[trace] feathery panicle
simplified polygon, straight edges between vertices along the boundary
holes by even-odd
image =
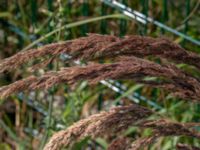
[[[108,147],[107,150],[128,150],[130,147],[133,139],[126,137],[122,137],[114,139]]]
[[[164,119],[159,119],[161,120],[148,120],[140,122],[138,125],[143,128],[151,128],[155,130],[157,132],[162,136],[169,136],[174,135],[174,136],[178,135],[182,135],[194,137],[200,139],[200,133],[196,132],[196,130],[190,130],[188,129],[195,125],[194,123],[191,127],[190,123],[189,125],[187,124],[175,122],[172,122],[168,120]],[[198,125],[199,127],[199,124]]]
[[[91,55],[96,51],[98,51],[98,49],[102,48],[106,45],[116,41],[119,39],[116,37],[107,35],[89,34],[89,36],[64,42],[51,44],[41,47],[37,49],[31,49],[26,51],[22,51],[12,56],[1,61],[0,62],[0,73],[1,73],[15,69],[21,65],[25,63],[40,57],[44,57],[45,56],[50,55],[54,57],[60,54],[65,53],[66,53],[73,56],[73,58],[77,58],[78,57],[84,53],[90,53]]]
[[[142,148],[149,146],[149,145],[154,143],[159,137],[166,136],[187,136],[196,138],[200,139],[200,133],[199,133],[195,130],[190,129],[191,125],[183,124],[184,123],[173,122],[165,119],[162,119],[158,120],[146,120],[141,122],[136,126],[143,128],[152,128],[154,132],[153,133],[151,136],[143,138],[140,138],[135,141],[131,144],[131,146],[130,150],[139,150]],[[194,126],[196,125],[194,124],[193,124]]]
[[[124,56],[132,56],[142,57],[149,56],[157,56],[163,58],[170,59],[168,60],[173,60],[174,62],[185,63],[196,66],[199,70],[200,68],[200,56],[194,53],[185,51],[183,48],[178,45],[167,39],[161,38],[156,38],[140,36],[127,36],[123,39],[120,39],[120,42],[115,42],[102,49],[97,53],[96,57],[103,57]]]
[[[0,93],[1,97],[6,97],[14,93],[26,90],[47,89],[55,85],[62,83],[74,84],[78,81],[87,80],[91,83],[96,83],[101,80],[106,79],[133,79],[137,82],[148,84],[155,87],[161,87],[173,92],[174,96],[178,96],[181,98],[187,98],[197,100],[200,98],[200,82],[195,78],[185,73],[179,69],[172,65],[160,65],[149,61],[134,57],[129,58],[121,58],[118,62],[110,64],[96,64],[88,65],[84,67],[76,67],[64,68],[59,71],[51,71],[46,73],[40,77],[36,77],[32,76],[0,88]],[[159,77],[163,77],[170,81],[167,82],[150,82],[142,80],[144,76]]]
[[[157,56],[163,58],[169,59],[181,63],[185,63],[196,66],[200,70],[200,56],[194,53],[186,51],[178,45],[166,39],[155,38],[139,36],[128,36],[124,38],[120,38],[113,36],[107,35],[89,34],[88,36],[73,40],[60,43],[56,43],[44,46],[40,48],[36,49],[31,49],[27,51],[23,51],[16,54],[15,55],[5,59],[0,62],[0,73],[12,70],[29,61],[37,58],[46,56],[47,55],[56,56],[60,54],[65,53],[73,57],[71,59],[88,59],[86,60],[96,59],[104,57],[108,57],[108,58],[120,56],[132,56],[143,57],[151,55],[152,56]]]
[[[200,139],[200,133],[197,132],[197,131],[190,129],[193,126],[195,126],[195,123],[187,124],[179,123],[170,121],[165,119],[160,119],[162,120],[145,120],[135,124],[134,125],[139,127],[140,128],[149,128],[153,129],[153,131],[151,135],[147,137],[144,137],[138,138],[135,140],[125,137],[115,139],[109,146],[109,150],[114,150],[116,146],[117,147],[122,147],[123,150],[139,150],[143,148],[147,148],[149,145],[154,143],[159,137],[174,136],[187,136],[196,138]],[[179,146],[179,148],[183,147],[184,148],[183,146]]]
[[[68,129],[61,131],[58,132],[54,134],[46,145],[44,149],[45,150],[57,150],[62,148],[63,147],[67,147],[74,143],[75,142],[85,137],[89,136],[93,138],[97,137],[101,137],[107,135],[114,135],[118,133],[123,130],[127,129],[130,125],[132,125],[138,121],[143,119],[151,115],[152,111],[138,105],[134,104],[135,105],[117,107],[112,109],[108,112],[102,112],[98,114],[94,115],[91,116],[85,119],[81,120],[68,128]]]

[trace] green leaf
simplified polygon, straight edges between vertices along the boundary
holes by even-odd
[[[90,139],[90,137],[85,137],[85,138],[75,144],[74,145],[72,149],[73,150],[83,150],[83,149],[87,144]]]
[[[95,141],[104,149],[106,150],[108,146],[108,144],[105,140],[101,138],[97,138]]]

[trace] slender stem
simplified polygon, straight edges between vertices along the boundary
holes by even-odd
[[[62,30],[71,28],[77,26],[83,25],[84,24],[93,22],[105,19],[118,18],[128,18],[121,14],[112,14],[114,15],[110,15],[98,17],[89,19],[83,20],[68,24],[64,25],[63,26],[52,31],[41,37],[33,42],[29,45],[24,48],[23,50],[26,50],[31,48],[40,42],[56,33]]]
[[[43,148],[45,145],[47,141],[49,134],[49,132],[51,125],[52,114],[53,102],[54,97],[52,93],[50,100],[49,99],[48,113],[48,119],[46,127],[47,129],[46,128],[45,133],[42,140],[40,147],[40,149],[44,149]]]

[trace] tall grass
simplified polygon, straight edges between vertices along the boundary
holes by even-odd
[[[56,43],[45,46],[35,50],[22,51],[0,62],[1,68],[1,72],[8,71],[18,68],[24,63],[34,59],[48,55],[51,61],[46,61],[35,65],[32,69],[35,72],[42,67],[46,66],[62,54],[68,55],[69,58],[68,63],[73,63],[69,67],[65,67],[57,71],[49,71],[39,76],[34,75],[17,81],[9,85],[4,86],[0,88],[0,92],[1,98],[9,97],[12,93],[18,93],[27,90],[29,91],[38,90],[44,91],[59,84],[68,83],[76,88],[78,81],[89,81],[90,85],[103,80],[111,79],[116,80],[133,80],[137,83],[142,83],[149,86],[159,88],[163,88],[171,92],[173,95],[183,99],[190,99],[190,102],[198,102],[200,97],[200,83],[199,79],[179,68],[169,61],[179,62],[195,66],[199,71],[199,57],[196,53],[188,52],[178,45],[166,39],[155,38],[136,36],[129,36],[124,38],[120,38],[115,36],[92,34],[88,36],[61,43]],[[138,150],[155,142],[159,138],[163,136],[190,136],[194,138],[200,139],[200,133],[195,130],[189,130],[188,128],[199,126],[199,123],[178,123],[166,120],[162,115],[161,119],[149,120],[144,119],[154,113],[138,105],[133,105],[125,106],[103,113],[91,116],[73,125],[67,129],[54,134],[44,148],[46,150],[55,150],[64,147],[70,147],[76,142],[89,136],[91,138],[111,136],[106,140],[109,142],[115,140],[114,136],[120,136],[120,131],[127,129],[130,125],[135,125],[141,128],[152,128],[153,132],[151,136],[138,138],[125,145],[124,149],[131,149]],[[145,56],[150,55],[154,57],[160,56],[160,64],[153,61],[147,60]],[[86,66],[73,66],[74,59],[85,61]],[[110,62],[101,64],[94,62],[99,59],[103,59],[110,60]],[[53,100],[51,98],[49,109],[49,115],[52,116]],[[48,137],[48,132],[46,132],[45,137],[41,146],[42,148]],[[50,128],[51,119],[49,119],[47,128]],[[155,78],[146,80],[145,77],[152,77]],[[141,119],[142,123],[136,123]],[[111,142],[109,149],[113,147]]]
[[[45,75],[55,74],[60,71],[67,71],[60,68],[75,66],[76,69],[81,67],[76,65],[82,63],[88,68],[95,65],[102,66],[111,66],[117,62],[119,68],[119,63],[125,62],[121,59],[117,59],[118,55],[146,58],[159,64],[166,67],[170,70],[169,61],[174,63],[171,71],[177,69],[184,72],[185,78],[183,81],[161,76],[146,77],[142,76],[143,80],[134,76],[129,80],[105,80],[98,84],[91,86],[84,80],[75,81],[74,87],[67,84],[58,84],[53,86],[53,90],[35,89],[25,89],[19,92],[12,89],[17,93],[9,93],[7,98],[2,98],[0,102],[0,149],[35,149],[42,148],[52,134],[59,130],[65,129],[77,121],[98,112],[100,110],[106,110],[115,105],[127,105],[135,102],[152,109],[158,112],[171,120],[170,122],[199,122],[200,113],[199,104],[193,101],[198,101],[198,90],[193,90],[192,86],[197,85],[186,78],[192,76],[191,80],[198,83],[199,73],[199,56],[189,52],[177,45],[165,39],[156,39],[144,37],[144,45],[140,45],[140,38],[131,37],[119,38],[116,36],[139,34],[154,37],[166,36],[176,43],[180,44],[186,49],[198,52],[199,47],[167,32],[163,32],[157,27],[151,24],[144,25],[126,18],[114,9],[98,1],[54,1],[50,0],[28,1],[21,0],[17,1],[12,1],[2,0],[0,3],[0,52],[1,66],[0,85],[5,86],[23,79],[27,79],[32,75],[36,80],[43,79]],[[129,1],[123,0],[122,2],[130,7],[147,15],[196,39],[199,39],[198,24],[198,13],[199,2],[192,0],[188,0],[185,2],[162,0],[164,1]],[[143,135],[147,135],[151,140],[151,131],[145,129],[144,133],[140,137],[141,129],[132,127],[124,133],[129,137],[119,137],[112,141],[106,141],[101,138],[91,139],[86,137],[74,145],[73,148],[80,149],[89,145],[92,148],[106,149],[108,146],[114,149],[120,145],[131,145],[136,138],[143,139]],[[160,146],[164,150],[175,148],[179,149],[190,148],[194,145],[199,146],[199,139],[179,136],[174,138],[172,137],[158,138],[155,144],[151,144],[151,149],[160,149]],[[82,52],[77,46],[77,54],[70,51],[67,46],[71,42],[76,42],[70,47],[74,48],[77,43],[82,44],[81,39],[75,39],[87,34],[86,32],[90,33],[106,33],[112,36],[116,41],[107,41],[110,37],[104,39],[100,45],[96,45],[99,41],[93,41],[87,37],[84,38],[91,41],[93,48],[87,50],[88,43]],[[185,90],[184,96],[176,93],[178,89]],[[171,88],[157,88],[164,84]],[[109,79],[110,75],[108,74],[101,79]],[[52,45],[42,46],[50,43],[56,43]],[[99,81],[100,79],[96,75],[95,80]],[[195,127],[195,131],[199,131],[199,127]],[[159,49],[160,53],[152,50]],[[144,48],[149,45],[150,50]],[[30,49],[30,48],[41,47],[38,49]],[[97,49],[102,51],[96,54]],[[134,52],[129,50],[135,48]],[[115,79],[122,79],[115,76]],[[54,49],[49,47],[54,45]],[[175,145],[178,143],[186,143],[182,144]],[[16,53],[23,49],[24,51]],[[136,39],[137,43],[133,44]],[[176,91],[175,96],[172,94]],[[80,62],[76,62],[77,58]],[[151,70],[155,69],[151,66]],[[119,53],[119,48],[122,49]],[[92,60],[95,64],[91,63]]]

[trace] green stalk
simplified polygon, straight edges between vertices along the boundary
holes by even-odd
[[[51,97],[49,101],[48,112],[48,120],[46,126],[47,129],[46,129],[43,137],[42,140],[41,144],[39,149],[43,149],[43,148],[45,145],[48,139],[50,131],[52,118],[53,103],[53,101],[54,97],[52,93],[50,92],[51,93]]]
[[[124,36],[126,34],[127,30],[127,21],[128,20],[120,19],[120,37]],[[122,3],[126,5],[127,5],[127,0],[121,0]]]
[[[89,19],[83,20],[68,24],[65,25],[50,32],[36,40],[24,48],[23,50],[26,50],[31,48],[40,42],[49,37],[62,30],[67,29],[78,26],[88,23],[89,23],[101,20],[115,18],[128,18],[121,14],[112,14],[114,15],[110,15],[98,17]]]
[[[89,13],[89,7],[88,2],[89,1],[85,0],[84,1],[82,5],[82,15],[85,17],[87,17]],[[88,33],[88,28],[87,24],[85,24],[80,28],[82,28],[81,31],[81,33],[83,36],[86,35],[87,31]]]
[[[162,13],[162,23],[165,23],[168,19],[168,4],[167,0],[163,0],[162,3],[163,10]],[[165,33],[165,29],[161,29],[161,32],[164,34]]]
[[[102,20],[100,25],[100,29],[102,34],[106,34],[107,32],[106,28],[107,30],[107,21],[106,20]],[[101,16],[105,16],[107,13],[107,8],[108,8],[103,2],[101,5]]]

